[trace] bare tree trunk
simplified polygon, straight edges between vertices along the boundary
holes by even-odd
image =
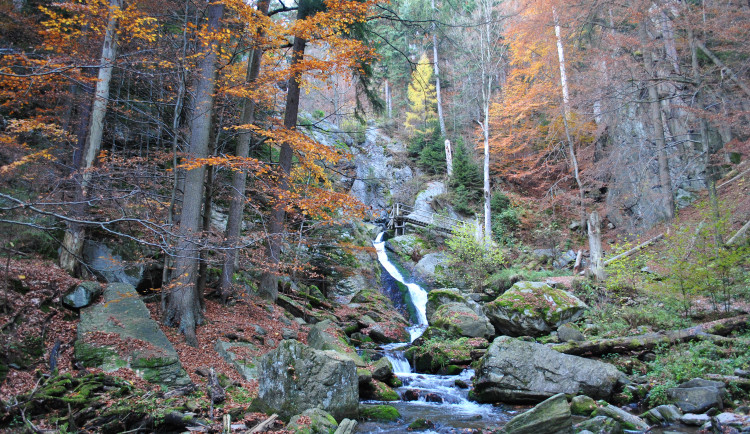
[[[580,209],[579,214],[580,227],[584,229],[586,221],[586,214],[584,198],[584,191],[580,175],[579,167],[574,144],[570,135],[569,122],[570,116],[569,99],[569,92],[564,53],[564,49],[558,17],[555,9],[553,7],[553,15],[555,27],[556,42],[557,46],[561,85],[563,101],[563,121],[565,133],[571,159],[573,173],[579,192]]]
[[[203,200],[203,185],[206,171],[206,167],[202,165],[186,172],[183,200],[180,222],[178,231],[181,237],[176,248],[177,257],[175,263],[175,279],[168,297],[166,321],[169,325],[179,324],[180,331],[185,337],[187,343],[192,346],[197,346],[196,325],[202,323],[202,314],[199,295],[197,291],[197,272],[199,234],[201,219],[201,207]],[[196,85],[194,110],[189,147],[190,158],[204,158],[208,156],[210,132],[214,97],[217,51],[212,41],[205,49],[206,54],[199,67],[199,74]],[[208,31],[217,31],[224,11],[224,4],[213,1],[208,7]]]
[[[234,171],[232,179],[232,200],[230,204],[225,237],[227,249],[225,253],[219,286],[222,302],[225,303],[232,294],[232,277],[234,273],[238,249],[237,245],[239,240],[243,218],[247,175],[246,171]],[[248,86],[255,82],[259,75],[262,58],[264,51],[261,46],[256,46],[248,65],[246,80]],[[236,155],[241,158],[248,158],[252,137],[251,130],[243,130],[238,138]],[[247,98],[243,103],[243,110],[240,124],[246,125],[253,124],[255,120],[256,101]],[[268,13],[270,0],[260,0],[258,4],[258,11],[264,15]],[[256,33],[259,39],[263,37],[265,32],[261,26]]]
[[[390,119],[392,118],[392,101],[390,85],[388,80],[385,80],[385,95],[387,111],[387,118]]]
[[[445,150],[447,169],[447,173],[448,177],[451,177],[453,172],[453,162],[452,149],[450,140],[446,139],[444,144],[445,146]]]
[[[659,169],[660,189],[663,202],[663,210],[664,216],[667,220],[671,220],[674,216],[674,200],[673,198],[668,158],[666,150],[666,143],[660,105],[660,100],[657,87],[658,79],[653,63],[654,59],[651,49],[648,44],[648,34],[645,25],[645,21],[640,24],[641,40],[643,48],[644,67],[647,74],[647,78],[653,82],[648,84],[649,104],[650,111],[657,151]]]
[[[88,195],[87,189],[91,179],[91,170],[95,157],[99,154],[103,134],[104,122],[109,96],[113,68],[117,53],[117,13],[111,13],[105,32],[95,93],[90,114],[90,121],[86,143],[82,156],[82,160],[79,166],[81,174],[80,189],[77,195],[77,202],[82,202]],[[85,228],[79,224],[70,224],[65,233],[59,260],[61,268],[72,274],[76,273],[79,258],[81,254],[85,237]],[[110,0],[110,8],[119,10],[122,6],[122,0]]]
[[[591,266],[590,268],[595,279],[600,282],[604,281],[606,277],[604,269],[603,256],[601,237],[601,221],[597,211],[595,211],[590,214],[588,221],[588,232]]]
[[[435,0],[431,0],[431,8],[433,12],[432,34],[433,56],[434,73],[436,82],[436,90],[437,108],[440,131],[442,136],[446,138],[446,131],[442,106],[441,87],[439,67],[438,49],[437,45],[436,24],[435,22],[437,13],[435,5]]]
[[[705,156],[706,174],[705,183],[709,193],[709,197],[714,224],[714,239],[717,246],[720,247],[724,245],[722,236],[720,230],[720,213],[716,183],[718,175],[715,165],[711,158],[715,152],[710,143],[708,122],[704,113],[699,113],[701,138],[703,150]],[[694,83],[696,87],[695,100],[700,111],[706,110],[703,93],[701,88],[702,82],[698,60],[697,51],[697,44],[693,33],[692,28],[688,28],[688,36],[691,48],[691,63]]]
[[[489,242],[492,238],[491,209],[490,173],[489,169],[490,165],[489,134],[489,108],[491,103],[493,76],[490,71],[491,57],[491,46],[495,42],[491,40],[491,29],[490,24],[492,13],[492,3],[485,1],[481,6],[483,10],[484,17],[483,34],[481,35],[482,77],[481,83],[482,89],[482,108],[484,120],[482,125],[483,133],[484,156],[483,167],[484,181],[483,185],[484,203],[484,230],[485,242]]]
[[[266,256],[270,267],[277,267],[280,262],[281,245],[284,231],[284,222],[286,215],[284,202],[280,200],[274,206],[271,217]],[[297,72],[289,79],[285,110],[284,127],[290,129],[296,129],[299,106],[301,73]],[[279,164],[280,176],[279,189],[285,191],[289,189],[289,177],[291,170],[293,151],[289,143],[283,142],[280,148]],[[278,295],[278,276],[272,268],[262,274],[259,288],[260,296],[275,301]],[[295,35],[292,50],[292,68],[303,60],[307,40]],[[302,9],[298,14],[298,19],[303,18]]]

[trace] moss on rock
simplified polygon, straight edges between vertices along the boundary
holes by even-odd
[[[371,420],[385,422],[392,422],[398,420],[401,416],[401,415],[396,408],[390,405],[376,405],[372,406],[368,405],[360,406],[359,411],[360,418],[367,420]]]

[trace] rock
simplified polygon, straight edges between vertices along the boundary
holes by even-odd
[[[631,414],[626,411],[612,405],[609,405],[598,408],[596,414],[606,416],[619,422],[624,429],[645,431],[649,429],[649,425],[644,420],[637,416]]]
[[[577,329],[568,325],[564,324],[557,328],[557,336],[561,342],[571,342],[569,341],[580,342],[585,341],[584,335]]]
[[[661,405],[648,411],[641,416],[643,418],[654,424],[671,423],[678,420],[682,417],[682,413],[679,408],[673,405]]]
[[[358,383],[360,387],[360,393],[362,388],[369,384],[372,380],[372,374],[370,370],[362,368],[357,368],[358,382]]]
[[[393,389],[383,382],[373,379],[369,385],[370,389],[364,392],[364,396],[368,399],[378,401],[400,401],[400,396]]]
[[[410,431],[418,431],[431,430],[435,427],[434,423],[428,420],[422,418],[418,418],[409,425],[407,429]]]
[[[667,389],[667,397],[671,400],[685,413],[701,413],[706,411],[713,407],[719,409],[723,409],[722,396],[721,390],[715,387],[709,386],[705,387],[680,387]]]
[[[581,434],[585,432],[600,434],[623,434],[623,429],[620,423],[613,419],[605,416],[597,416],[593,418],[579,423],[574,426],[576,433]]]
[[[259,373],[258,400],[261,406],[277,413],[283,418],[290,417],[311,408],[323,408],[338,420],[348,417],[356,417],[358,406],[358,378],[354,362],[349,358],[334,351],[319,351],[293,340],[286,340],[281,342],[278,348],[262,356],[259,360]]]
[[[439,276],[437,273],[441,271],[447,261],[447,256],[443,253],[430,253],[423,256],[416,265],[414,271],[422,277],[429,281],[433,282],[437,280]]]
[[[372,420],[386,422],[390,422],[398,420],[401,416],[401,415],[396,408],[390,405],[362,405],[359,409],[359,413],[360,417],[366,420]]]
[[[190,379],[180,363],[177,352],[157,324],[151,317],[149,311],[132,285],[121,283],[108,284],[103,292],[103,302],[81,309],[77,340],[75,344],[75,358],[86,367],[99,367],[108,372],[125,367],[133,370],[139,376],[147,381],[175,387],[190,384]],[[102,345],[89,339],[95,333],[107,333],[112,346]],[[146,344],[132,344],[139,341]]]
[[[369,327],[367,336],[369,336],[374,342],[384,344],[399,342],[404,342],[409,340],[409,335],[401,321],[395,322],[385,322],[376,324]]]
[[[562,253],[559,258],[554,261],[553,266],[558,269],[562,269],[567,267],[570,264],[575,262],[577,255],[575,251],[571,250]]]
[[[716,420],[722,425],[738,427],[742,425],[743,420],[735,414],[729,412],[725,412],[719,414],[715,416]]]
[[[356,429],[357,424],[357,420],[347,419],[342,420],[334,434],[354,434]]]
[[[79,309],[91,305],[95,300],[98,297],[102,294],[102,286],[97,282],[88,281],[74,286],[63,296],[62,302],[67,307],[75,309]]]
[[[301,414],[296,415],[292,417],[286,427],[286,429],[296,434],[329,434],[336,431],[339,426],[335,419],[327,412],[318,408],[312,408],[306,410]]]
[[[504,434],[537,434],[542,432],[552,434],[561,433],[572,433],[571,413],[565,395],[561,393],[551,397],[536,406],[527,412],[514,417],[499,431]]]
[[[555,289],[544,283],[523,281],[515,284],[507,291],[492,302],[486,305],[486,312],[498,335],[523,336],[540,336],[548,334],[563,324],[577,319],[582,316],[587,306],[580,300],[568,292],[559,289]]]
[[[466,298],[461,293],[458,288],[442,288],[431,290],[428,295],[428,300],[426,306],[426,315],[431,324],[432,321],[432,317],[439,307],[448,303],[466,303]]]
[[[382,357],[373,365],[372,370],[372,377],[380,381],[384,382],[389,380],[393,375],[393,368],[391,362],[386,357]]]
[[[349,345],[343,332],[339,327],[329,320],[327,320],[316,324],[311,328],[307,339],[308,345],[312,348],[320,350],[333,350],[353,360],[357,367],[365,367],[366,364],[351,345]]]
[[[589,417],[597,408],[595,400],[587,396],[583,395],[579,395],[574,397],[571,401],[570,406],[570,410],[573,415],[584,416]]]
[[[694,414],[690,413],[684,415],[680,418],[680,422],[686,425],[695,426],[701,426],[706,423],[710,421],[710,417],[705,414]]]
[[[456,302],[441,305],[433,315],[430,321],[433,326],[442,328],[460,337],[483,337],[488,338],[494,335],[495,330],[487,317],[483,314],[478,314],[465,304]]]
[[[255,358],[245,358],[237,355],[237,351],[232,349],[240,349],[239,354],[247,354],[247,350],[252,351],[257,351],[257,347],[251,343],[239,342],[228,342],[220,339],[215,342],[214,348],[221,357],[230,364],[247,380],[258,380],[258,371]]]
[[[86,240],[82,253],[84,261],[91,272],[100,279],[108,283],[126,283],[134,286],[139,291],[161,286],[161,270],[160,265],[155,263],[152,267],[147,267],[141,251],[142,247],[133,243],[127,242],[110,246],[101,242]]]
[[[282,339],[287,340],[291,339],[295,339],[299,336],[298,335],[297,331],[287,328],[282,328]]]
[[[408,261],[412,261],[412,258],[418,256],[422,256],[426,249],[424,241],[420,237],[415,234],[406,234],[389,239],[386,243],[386,247],[401,258]]]
[[[596,399],[609,399],[619,382],[623,381],[624,375],[612,365],[580,357],[562,354],[541,344],[514,339],[506,336],[502,336],[495,339],[484,356],[480,360],[476,373],[474,390],[479,402],[535,403],[559,393],[574,394],[584,394]]]

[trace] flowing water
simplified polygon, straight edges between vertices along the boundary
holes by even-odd
[[[403,386],[396,389],[403,401],[389,403],[398,409],[402,416],[401,421],[394,423],[366,422],[359,425],[357,432],[364,433],[404,433],[408,425],[416,419],[425,419],[435,424],[434,428],[424,432],[441,433],[464,432],[497,428],[509,420],[516,412],[507,409],[486,404],[479,404],[468,400],[468,387],[474,374],[470,368],[458,375],[448,376],[413,373],[408,361],[404,356],[404,348],[410,343],[397,343],[383,346],[384,355],[391,361],[395,374],[403,381]],[[411,343],[420,336],[428,326],[426,315],[427,292],[416,283],[408,282],[388,257],[383,239],[385,233],[381,232],[373,243],[382,266],[391,277],[408,288],[409,300],[414,309],[414,324],[408,328]]]

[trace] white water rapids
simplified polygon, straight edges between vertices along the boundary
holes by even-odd
[[[466,369],[459,375],[450,376],[413,373],[408,361],[404,356],[404,348],[410,344],[407,342],[383,345],[384,355],[391,361],[394,373],[402,380],[403,386],[395,389],[404,400],[407,395],[417,396],[412,400],[387,403],[395,406],[402,415],[401,422],[386,424],[375,422],[364,422],[358,426],[357,433],[404,433],[409,422],[419,418],[430,420],[436,425],[425,433],[449,433],[466,430],[470,432],[479,429],[495,427],[500,422],[508,419],[509,412],[487,404],[479,404],[468,399],[468,387],[474,374],[474,370]],[[406,329],[410,332],[410,343],[420,337],[429,325],[426,316],[426,308],[428,293],[416,283],[408,283],[397,267],[389,259],[385,249],[384,232],[380,232],[373,243],[380,263],[388,274],[408,289],[410,300],[405,301],[412,304],[416,313],[416,323]]]

